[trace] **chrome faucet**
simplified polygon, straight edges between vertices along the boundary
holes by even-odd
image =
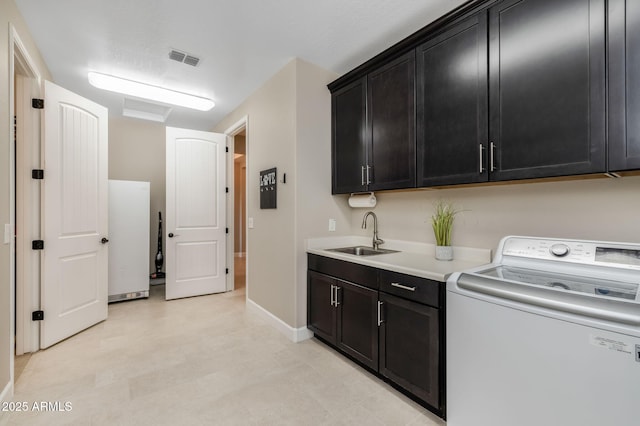
[[[372,245],[374,250],[378,250],[379,246],[379,245],[384,244],[384,240],[380,239],[378,236],[377,221],[377,217],[375,213],[371,211],[368,211],[365,215],[363,219],[362,225],[362,229],[366,229],[367,225],[367,219],[370,215],[373,216],[374,223],[373,236]]]

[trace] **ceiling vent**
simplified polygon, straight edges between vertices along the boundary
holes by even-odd
[[[169,58],[176,61],[181,62],[183,62],[186,56],[186,54],[178,51],[176,50],[171,50],[169,54]]]
[[[183,63],[193,66],[197,66],[200,60],[199,58],[189,55],[187,55],[184,60]]]
[[[201,59],[199,58],[184,52],[173,49],[169,53],[169,58],[176,61],[189,65],[196,67]]]

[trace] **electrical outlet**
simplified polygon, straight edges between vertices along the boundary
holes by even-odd
[[[328,228],[329,231],[331,232],[335,232],[336,230],[336,220],[334,219],[329,219]]]

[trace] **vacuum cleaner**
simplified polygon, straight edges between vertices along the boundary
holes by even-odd
[[[164,257],[162,251],[162,219],[161,212],[159,212],[159,224],[157,246],[157,252],[155,258],[155,266],[156,270],[154,273],[150,274],[150,278],[153,279],[165,278],[165,273],[161,271],[164,261]]]

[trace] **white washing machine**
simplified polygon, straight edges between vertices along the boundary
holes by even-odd
[[[640,420],[640,244],[601,242],[510,236],[501,241],[493,263],[451,276],[447,283],[447,426],[638,426]]]

